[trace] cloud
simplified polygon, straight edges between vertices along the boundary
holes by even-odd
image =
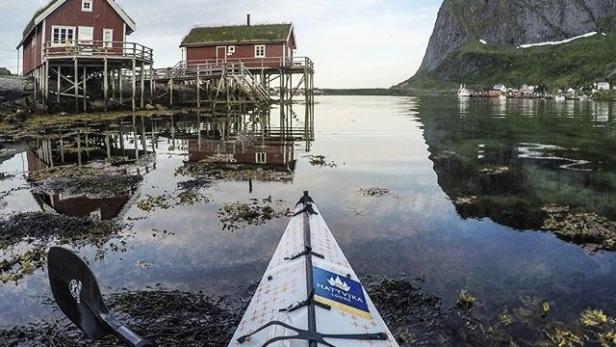
[[[219,25],[244,23],[246,14],[251,13],[253,23],[282,22],[294,22],[299,45],[298,55],[311,57],[316,62],[317,72],[315,77],[317,86],[334,88],[387,87],[400,82],[411,76],[420,64],[437,15],[440,0],[315,0],[311,1],[255,0],[177,0],[172,2],[164,0],[116,0],[137,22],[137,31],[128,39],[152,47],[155,51],[156,67],[173,66],[181,59],[179,43],[192,27],[199,25]],[[4,14],[0,29],[0,66],[5,65],[14,69],[16,58],[14,48],[20,40],[23,28],[35,10],[44,4],[45,0],[30,1],[16,0],[0,0],[0,13]]]

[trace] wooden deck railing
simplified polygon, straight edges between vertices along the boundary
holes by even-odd
[[[229,67],[235,65],[239,65],[252,70],[257,69],[280,68],[302,68],[306,66],[311,69],[315,66],[310,59],[306,57],[289,58],[281,57],[268,57],[266,58],[237,58],[198,60],[182,61],[176,65],[176,68],[180,68],[186,70],[194,70],[198,67],[202,70],[206,71],[210,69],[219,69],[224,66]]]
[[[137,43],[116,41],[111,42],[105,41],[75,41],[71,43],[57,44],[50,42],[45,42],[43,55],[47,58],[60,57],[118,57],[133,58],[143,60],[149,62],[153,62],[153,50],[150,48]]]

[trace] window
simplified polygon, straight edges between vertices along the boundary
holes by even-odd
[[[255,48],[255,58],[265,58],[266,56],[266,46],[264,45],[256,45]]]
[[[74,44],[75,32],[75,27],[57,26],[52,26],[52,46],[68,46]]]
[[[236,52],[236,47],[234,46],[228,46],[228,50],[227,48],[228,53],[232,54]]]
[[[111,29],[103,29],[103,47],[106,48],[112,48],[113,44],[113,30]]]
[[[82,11],[85,12],[92,12],[93,10],[93,0],[82,0]]]
[[[267,153],[265,152],[256,152],[256,163],[259,164],[266,164],[267,162]]]

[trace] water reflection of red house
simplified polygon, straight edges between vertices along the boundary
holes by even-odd
[[[104,220],[112,219],[119,215],[122,210],[129,200],[132,192],[126,192],[115,197],[109,198],[69,197],[65,198],[60,194],[51,194],[47,193],[41,194],[35,194],[35,196],[40,203],[48,206],[60,214],[73,217],[90,217],[90,216]]]
[[[95,198],[84,196],[64,196],[61,194],[42,192],[33,193],[34,197],[43,209],[51,209],[63,215],[74,217],[90,217],[90,216],[104,220],[112,219],[119,215],[130,199],[133,194],[133,191],[126,191],[114,197],[99,198]],[[48,169],[50,166],[39,158],[35,152],[31,150],[27,152],[28,171],[31,172]]]
[[[191,139],[189,142],[189,161],[195,162],[204,160],[208,160],[225,162],[243,164],[251,164],[263,166],[274,166],[284,167],[293,170],[295,164],[293,143],[280,141],[276,142],[254,143],[245,144],[239,141],[228,141],[205,139]]]

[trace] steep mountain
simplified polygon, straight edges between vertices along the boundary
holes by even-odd
[[[449,87],[462,82],[474,85],[485,85],[498,82],[511,83],[541,83],[555,87],[562,83],[582,84],[591,82],[595,79],[610,78],[615,74],[616,64],[612,53],[616,48],[616,1],[612,0],[444,0],[442,5],[422,64],[416,76],[396,87],[401,88],[434,88]],[[527,48],[518,47],[529,44],[560,41],[591,33],[598,32],[594,37],[578,39],[568,43]]]

